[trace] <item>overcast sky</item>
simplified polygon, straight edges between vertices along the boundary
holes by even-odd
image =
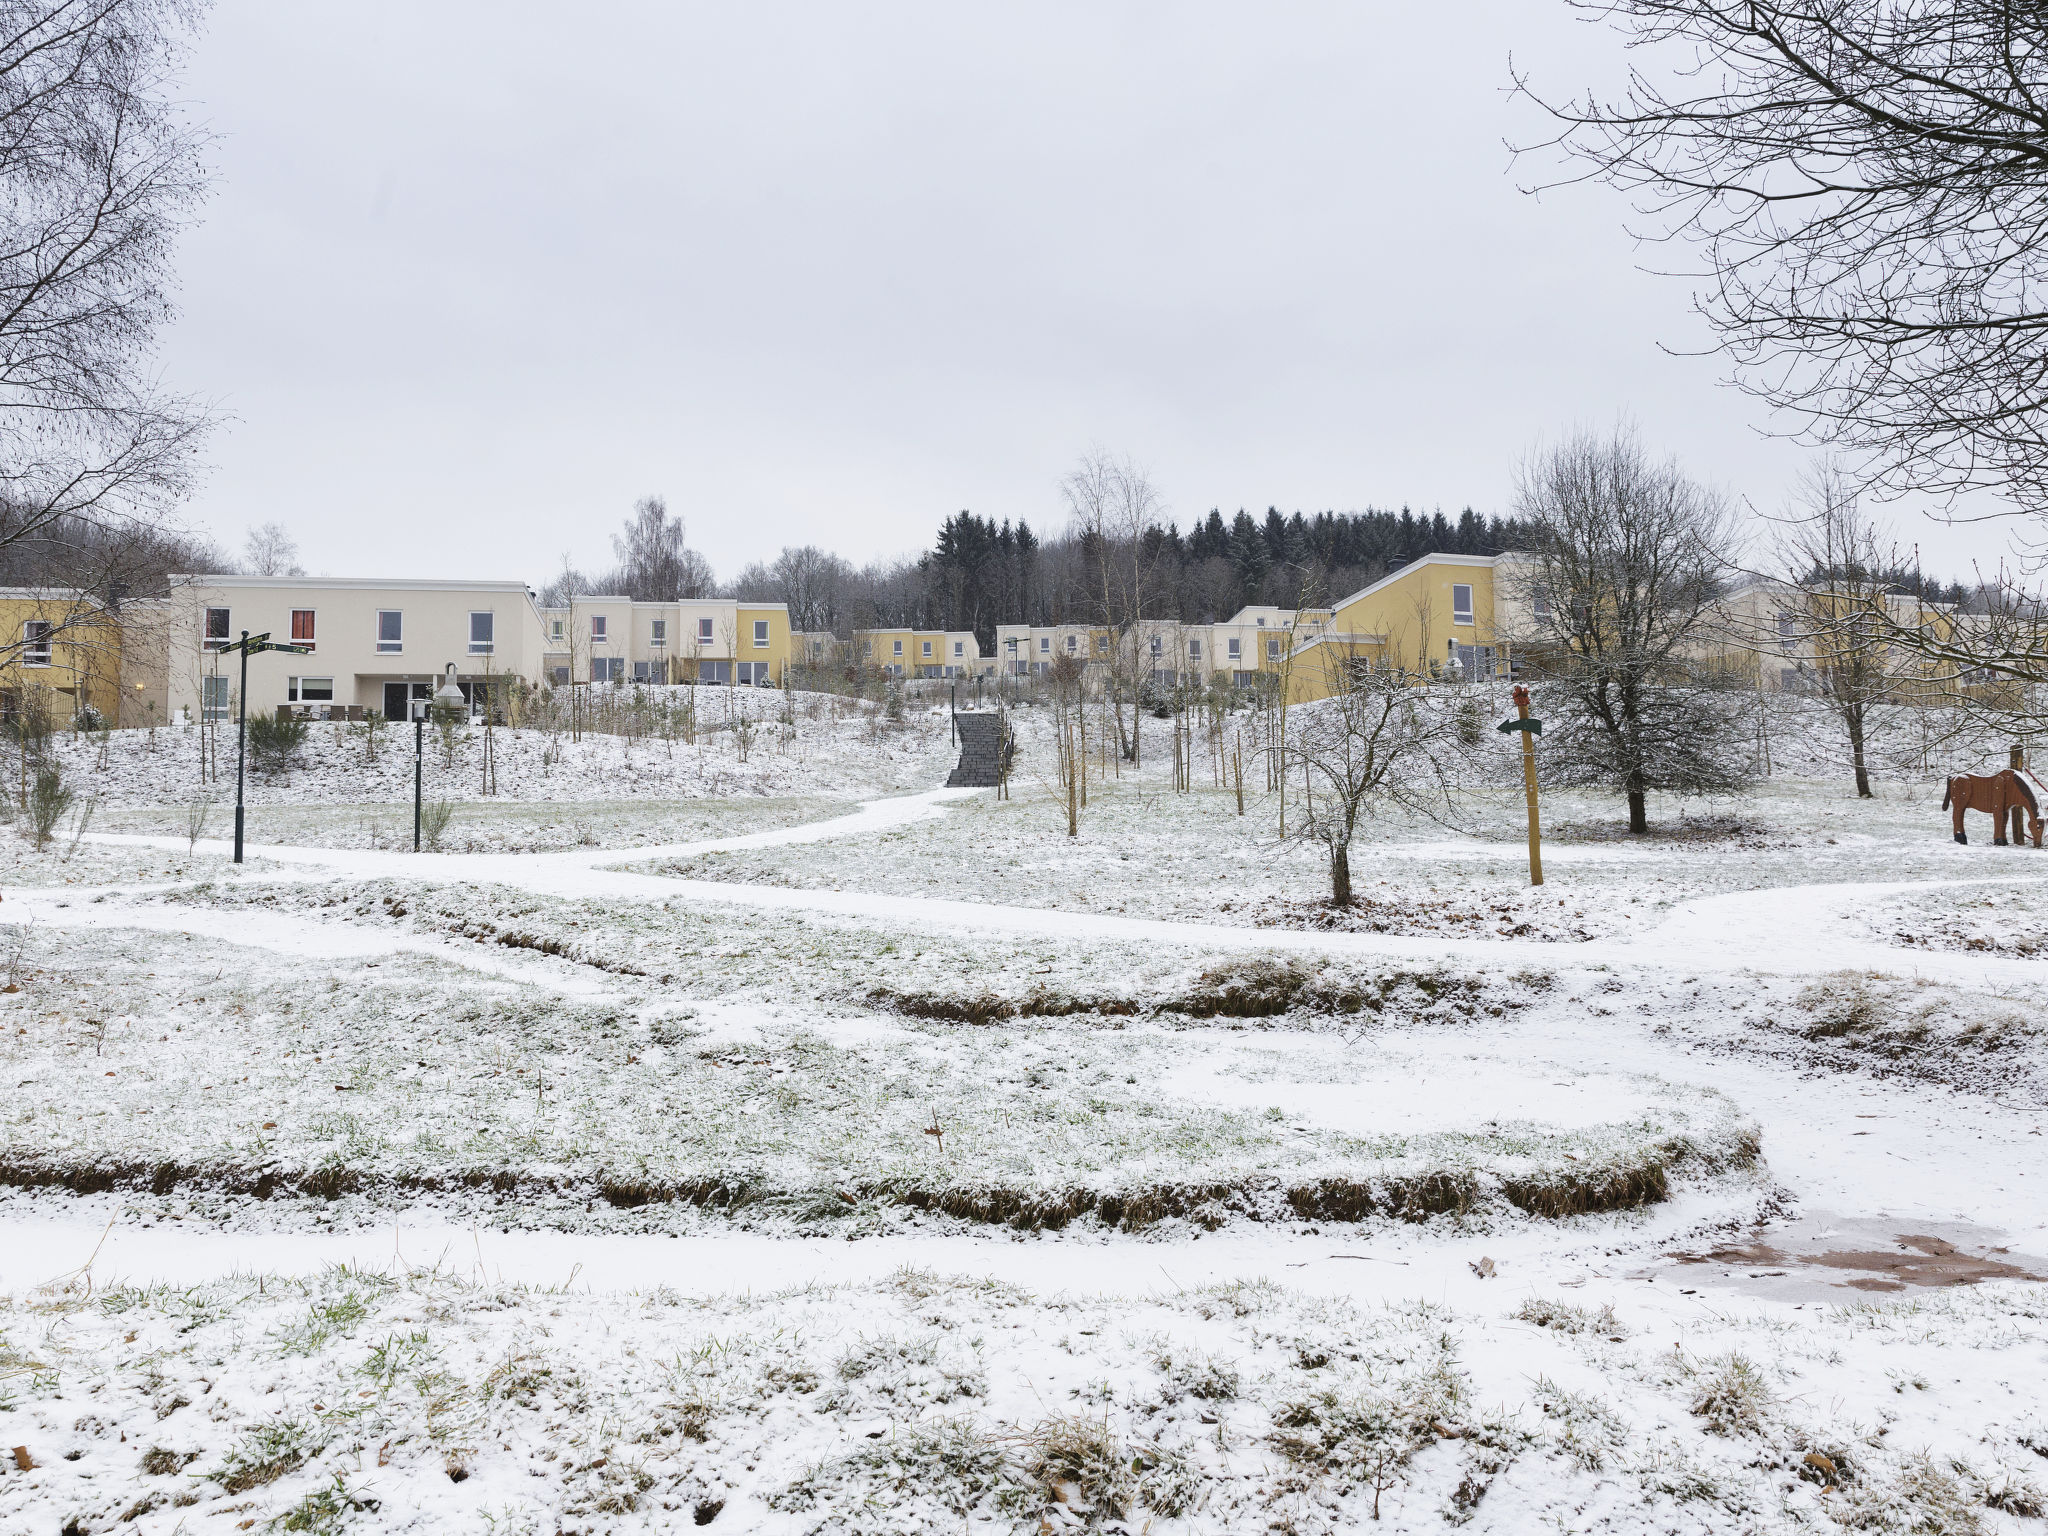
[[[1599,187],[1527,197],[1502,141],[1541,137],[1542,121],[1507,93],[1510,56],[1559,91],[1615,76],[1617,41],[1549,0],[1488,0],[1457,6],[1378,3],[649,4],[556,5],[220,0],[187,75],[195,111],[219,133],[217,192],[182,250],[183,316],[162,358],[169,380],[229,412],[194,518],[234,550],[252,523],[283,521],[315,574],[545,578],[566,551],[597,567],[635,497],[662,492],[722,576],[787,544],[817,542],[858,560],[915,551],[954,510],[1059,525],[1058,478],[1093,443],[1148,465],[1181,524],[1218,507],[1505,509],[1515,460],[1544,435],[1631,414],[1648,442],[1760,507],[1780,506],[1805,460],[1709,357],[1671,355],[1704,342],[1683,282],[1643,273],[1617,196]],[[1890,515],[1938,569],[1994,555],[2004,532],[1933,526],[1910,503]]]

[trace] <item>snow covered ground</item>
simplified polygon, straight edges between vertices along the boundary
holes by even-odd
[[[1657,806],[1651,839],[1614,837],[1611,801],[1556,795],[1546,887],[1527,889],[1512,786],[1479,787],[1446,825],[1382,824],[1355,858],[1366,910],[1329,915],[1312,854],[1279,840],[1270,801],[1171,789],[1160,764],[1098,786],[1071,842],[1027,750],[1011,798],[931,790],[951,763],[945,720],[801,699],[788,737],[771,694],[743,761],[730,724],[697,742],[505,736],[499,801],[465,800],[440,852],[410,853],[410,754],[317,727],[303,766],[258,786],[249,864],[189,830],[197,746],[169,731],[66,744],[94,815],[39,855],[0,832],[0,1530],[1027,1531],[2027,1531],[2048,1512],[2048,1113],[2035,933],[2048,885],[2035,851],[1955,846],[1924,778],[1858,805],[1837,778],[1777,778],[1738,802]],[[1779,722],[1778,760],[1807,771],[1822,746]]]

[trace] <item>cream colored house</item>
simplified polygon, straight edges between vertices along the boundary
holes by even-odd
[[[1006,676],[1039,675],[1049,670],[1054,661],[1063,657],[1083,665],[1107,663],[1116,635],[1110,629],[1082,624],[1037,625],[996,625],[994,669]]]
[[[558,687],[572,683],[718,683],[762,686],[781,685],[793,656],[787,606],[720,599],[688,599],[671,602],[642,602],[618,595],[579,595],[567,606],[541,610],[546,679]]]
[[[1248,686],[1277,671],[1291,644],[1296,611],[1263,605],[1247,606],[1225,622],[1208,624],[1146,619],[1122,636],[1108,627],[1075,624],[1042,626],[1006,625],[997,626],[995,668],[1006,676],[1038,676],[1063,656],[1090,668],[1105,667],[1120,646],[1137,646],[1139,667],[1154,683],[1165,685],[1205,683],[1219,674],[1235,685]]]
[[[172,716],[226,718],[241,676],[240,656],[221,651],[245,632],[311,648],[307,654],[263,653],[249,659],[249,711],[266,713],[284,705],[314,717],[357,716],[373,709],[394,720],[407,717],[412,699],[427,697],[453,666],[459,686],[472,700],[514,676],[536,684],[543,678],[542,618],[529,588],[517,581],[446,581],[220,575],[172,576],[164,626],[165,688]]]

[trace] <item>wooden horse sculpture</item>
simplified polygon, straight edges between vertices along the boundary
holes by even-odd
[[[1948,778],[1942,808],[1952,810],[1955,842],[1967,844],[1964,816],[1969,809],[1987,812],[1993,820],[1994,845],[2007,846],[2009,825],[2012,844],[2024,843],[2023,822],[2030,824],[2033,847],[2042,847],[2043,825],[2039,804],[2033,790],[2019,774],[2009,768],[1991,776],[1958,775]]]

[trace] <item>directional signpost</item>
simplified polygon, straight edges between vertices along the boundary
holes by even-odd
[[[1540,829],[1534,743],[1542,728],[1542,721],[1530,715],[1530,696],[1526,686],[1516,685],[1512,690],[1512,697],[1517,709],[1517,718],[1501,722],[1497,728],[1501,733],[1522,732],[1522,757],[1527,807],[1529,860],[1532,887],[1544,884],[1540,853]]]
[[[238,708],[237,787],[233,863],[240,864],[243,860],[245,815],[244,792],[246,744],[248,661],[251,654],[266,652],[306,654],[313,650],[311,646],[271,642],[268,632],[253,636],[247,631],[242,631],[239,640],[219,647],[222,652],[240,652],[241,672]]]

